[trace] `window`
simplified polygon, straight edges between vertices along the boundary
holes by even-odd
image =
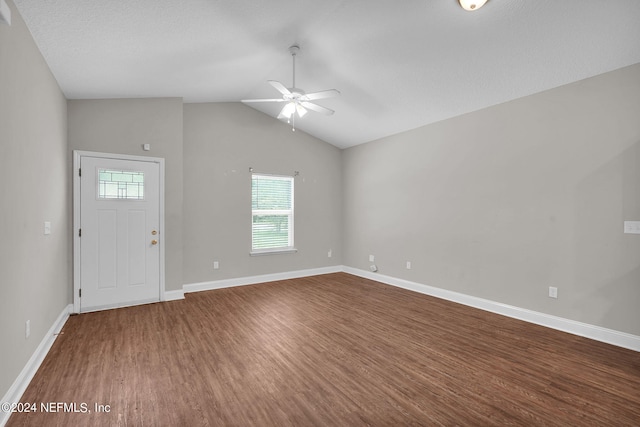
[[[99,178],[98,183],[98,199],[125,199],[144,200],[144,173],[140,172],[116,170],[99,169],[98,174]]]
[[[294,244],[294,178],[289,176],[280,176],[256,174],[252,174],[252,254],[295,251]]]

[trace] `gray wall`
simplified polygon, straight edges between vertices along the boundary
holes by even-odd
[[[183,123],[182,100],[178,98],[161,98],[153,99],[68,100],[68,141],[70,150],[78,150],[147,156],[165,158],[165,237],[166,279],[165,286],[166,290],[182,289],[182,233],[183,199],[182,195],[183,177],[183,150],[182,135]],[[142,146],[145,142],[151,144],[151,151],[143,151]]]
[[[380,273],[620,331],[640,335],[640,235],[623,235],[623,220],[640,220],[640,64],[359,146],[344,151],[344,264],[368,270],[368,255],[375,254]],[[547,297],[549,285],[559,287],[558,300]],[[406,261],[412,261],[412,270],[405,269]]]
[[[186,284],[231,278],[336,265],[341,264],[341,196],[342,192],[341,151],[335,147],[299,131],[293,132],[289,126],[239,103],[216,104],[185,104],[184,110],[184,280]],[[291,175],[298,170],[300,174],[295,180],[295,243],[298,253],[249,257],[251,245],[251,193],[250,166],[257,172],[274,174]],[[220,261],[220,270],[213,270],[213,260]],[[330,248],[333,252],[333,258],[326,257]]]
[[[17,10],[10,0],[8,4],[12,13],[12,26],[0,23],[0,398],[4,396],[59,315],[71,301],[69,258],[71,237],[67,219],[71,216],[70,175],[67,165],[68,155],[66,143],[66,101]],[[52,222],[52,234],[45,236],[43,232],[44,221]],[[31,324],[31,336],[25,339],[25,323],[29,319]]]

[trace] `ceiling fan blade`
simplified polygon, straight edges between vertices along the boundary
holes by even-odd
[[[278,99],[253,99],[241,100],[242,103],[246,103],[263,102],[285,102],[285,100],[280,98]]]
[[[281,83],[277,81],[273,80],[268,80],[269,85],[270,84],[277,90],[284,95],[291,95],[291,92]]]
[[[331,90],[326,90],[317,92],[309,93],[305,95],[303,95],[300,99],[304,101],[308,101],[313,100],[326,98],[333,97],[340,95],[339,91],[335,89],[329,89]]]
[[[301,102],[300,104],[304,107],[310,110],[326,115],[330,115],[334,114],[335,111],[319,105],[309,102]]]

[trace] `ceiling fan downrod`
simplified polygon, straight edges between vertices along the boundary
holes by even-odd
[[[293,73],[293,77],[292,88],[296,89],[296,83],[295,79],[296,71],[296,64],[295,62],[297,53],[300,51],[300,47],[297,45],[293,45],[289,47],[289,51],[292,56]]]

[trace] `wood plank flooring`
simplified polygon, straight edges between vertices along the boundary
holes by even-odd
[[[493,425],[552,426],[640,426],[640,353],[634,352],[338,272],[327,275],[189,294],[185,300],[71,316],[21,400],[38,404],[38,413],[13,414],[7,426],[489,426]],[[75,404],[77,412],[43,413],[39,405],[49,402]],[[109,412],[95,412],[95,404],[108,405]]]

